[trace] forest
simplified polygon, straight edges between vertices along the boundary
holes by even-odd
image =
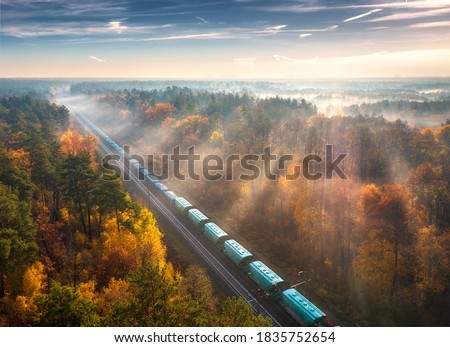
[[[120,180],[101,180],[101,160],[96,137],[79,133],[72,123],[67,107],[48,102],[49,89],[43,96],[40,89],[45,90],[45,83],[30,94],[22,93],[12,97],[7,91],[0,101],[0,326],[271,326],[271,320],[254,314],[252,308],[243,299],[218,297],[211,281],[204,268],[196,264],[180,267],[170,261],[162,232],[153,213],[130,197],[125,191]],[[26,89],[20,82],[18,88],[5,88],[10,91]]]
[[[301,289],[338,317],[353,325],[370,326],[449,326],[450,286],[448,272],[450,261],[450,127],[448,120],[432,127],[412,125],[399,117],[391,122],[381,114],[388,108],[408,112],[412,110],[439,113],[445,118],[449,103],[384,102],[373,106],[362,105],[356,114],[329,116],[318,111],[317,107],[304,99],[273,97],[258,97],[246,93],[209,91],[175,86],[162,89],[122,89],[105,93],[103,89],[95,92],[95,83],[86,95],[75,86],[72,91],[89,110],[93,120],[120,143],[132,145],[134,152],[141,154],[168,153],[175,145],[194,146],[202,153],[212,153],[225,157],[233,153],[261,153],[268,144],[276,154],[294,154],[292,165],[301,165],[301,158],[309,154],[323,155],[327,144],[332,144],[335,153],[349,153],[342,166],[349,180],[336,179],[313,181],[303,180],[289,181],[282,177],[274,183],[263,178],[250,182],[235,180],[182,182],[172,179],[168,184],[222,223],[232,235],[237,235],[254,249],[285,278],[295,279],[300,271],[308,279]]]

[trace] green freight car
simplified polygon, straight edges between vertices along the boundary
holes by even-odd
[[[250,263],[249,270],[249,276],[263,289],[267,292],[274,292],[280,289],[283,284],[284,284],[284,280],[268,267],[260,261],[255,261]]]
[[[292,288],[282,291],[281,297],[281,301],[283,305],[286,309],[295,319],[308,326],[316,324],[323,320],[326,316],[324,313],[303,296],[296,290]]]
[[[206,223],[204,226],[204,233],[207,238],[213,243],[217,246],[221,247],[225,241],[230,237],[227,233],[214,223],[210,222],[211,223]]]
[[[205,224],[209,222],[209,218],[204,215],[200,210],[193,208],[195,209],[190,209],[188,212],[188,217],[189,219],[197,228],[202,229]]]
[[[177,197],[174,201],[175,206],[181,213],[186,214],[188,210],[193,208],[193,205],[183,197]]]
[[[224,242],[224,250],[226,255],[237,265],[241,266],[245,266],[252,261],[253,255],[236,241],[234,240],[228,240]]]

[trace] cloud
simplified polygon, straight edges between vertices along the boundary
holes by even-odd
[[[315,29],[311,28],[305,29],[283,29],[287,27],[288,26],[286,25],[280,25],[278,26],[265,28],[264,30],[254,31],[249,32],[252,34],[261,34],[263,35],[275,33],[303,33],[324,32],[334,31],[340,26],[336,25],[329,26],[325,28],[319,28]]]
[[[157,41],[172,40],[193,39],[219,39],[227,37],[220,33],[205,33],[203,34],[194,34],[186,35],[170,36],[162,37],[148,38],[141,40],[144,41]]]
[[[450,49],[425,49],[423,50],[415,50],[391,52],[387,51],[378,51],[372,53],[348,56],[342,56],[322,58],[317,57],[305,60],[291,58],[279,55],[273,55],[274,59],[284,65],[288,66],[297,65],[318,66],[324,68],[332,68],[336,69],[336,66],[342,66],[347,65],[351,67],[356,63],[370,64],[384,62],[390,62],[388,63],[405,61],[405,62],[429,60],[434,60],[450,58]]]
[[[450,21],[441,21],[437,22],[435,22],[419,23],[408,26],[411,28],[427,28],[446,27],[450,27]]]
[[[95,56],[89,56],[89,58],[99,63],[105,63],[106,61],[106,60],[99,58]]]
[[[312,33],[307,33],[303,34],[300,34],[299,36],[300,38],[304,38],[308,37],[312,35]]]
[[[266,31],[277,31],[282,29],[288,26],[286,25],[277,25],[279,26],[274,26],[265,28]]]
[[[319,58],[317,57],[311,60],[303,60],[295,59],[280,55],[273,55],[273,57],[276,61],[280,62],[284,65],[288,65],[288,66],[292,65],[301,64],[313,64],[317,63]]]
[[[254,68],[256,64],[256,58],[234,58],[233,60],[234,64],[240,67]]]
[[[208,24],[210,23],[203,18],[201,17],[194,17],[197,19],[202,22],[206,24]]]
[[[368,30],[382,30],[389,29],[392,27],[386,26],[380,26],[376,27],[372,27],[366,29]]]
[[[304,32],[308,33],[317,32],[327,32],[334,31],[340,27],[337,25],[333,25],[325,28],[313,29],[295,29],[285,32]]]
[[[359,15],[345,19],[343,22],[348,22],[356,20],[370,15],[374,13],[376,13],[382,11],[382,9],[376,9],[369,11]]]
[[[448,8],[444,8],[432,10],[412,12],[397,13],[390,15],[385,16],[376,18],[369,20],[366,21],[368,22],[377,22],[386,21],[401,20],[414,19],[428,17],[437,16],[450,13],[450,7]]]
[[[450,6],[450,0],[429,0],[427,1],[414,1],[410,2],[406,1],[396,2],[377,3],[367,4],[356,4],[339,6],[315,5],[285,5],[263,6],[259,7],[260,10],[270,12],[304,13],[337,10],[360,9],[376,9],[380,8],[399,9],[435,9],[444,8]]]
[[[335,30],[340,26],[336,25],[331,25],[333,26],[330,26],[324,29],[323,31],[333,31]]]
[[[332,66],[342,65],[346,64],[376,56],[383,55],[390,52],[383,51],[376,52],[367,54],[350,56],[337,57],[323,58],[316,57],[312,59],[306,60],[290,58],[285,56],[277,55],[273,55],[273,57],[276,61],[280,62],[284,65],[309,65]]]
[[[157,29],[173,28],[173,24],[168,24],[152,26],[132,26],[134,27],[123,26],[120,21],[110,21],[105,25],[101,26],[91,23],[87,23],[83,26],[76,26],[72,23],[67,23],[55,25],[35,25],[31,24],[19,26],[3,26],[1,29],[2,34],[21,38],[32,37],[59,36],[101,35],[116,34],[120,34],[125,31],[129,34],[143,34],[151,32]]]
[[[128,29],[128,27],[126,26],[122,26],[121,21],[110,21],[108,24],[108,28],[112,31],[117,33],[120,34],[124,31]]]

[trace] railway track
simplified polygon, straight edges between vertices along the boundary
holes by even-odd
[[[257,287],[233,264],[224,257],[218,251],[208,244],[204,243],[203,236],[193,229],[191,225],[184,216],[180,214],[167,202],[159,198],[160,193],[148,186],[142,181],[138,179],[137,175],[125,165],[123,156],[121,157],[120,164],[123,170],[128,173],[131,181],[148,200],[152,209],[156,209],[161,216],[172,226],[174,230],[186,243],[190,248],[198,254],[212,271],[214,271],[226,286],[237,296],[241,297],[252,306],[253,310],[258,313],[271,318],[273,327],[292,326],[299,325],[275,303],[266,298],[258,298],[254,293],[258,292]],[[80,112],[72,109],[72,113],[76,121],[91,134],[99,137],[99,145],[103,152],[107,154],[117,154],[109,146],[102,136],[97,130],[97,126]],[[70,110],[70,105],[66,104]]]

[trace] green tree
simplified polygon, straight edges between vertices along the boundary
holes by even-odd
[[[92,191],[95,185],[96,177],[95,171],[92,167],[92,161],[90,153],[87,151],[82,151],[76,155],[69,154],[63,163],[61,177],[61,188],[66,201],[73,201],[76,210],[84,232],[88,236],[91,243],[93,235],[91,222],[92,208],[94,204]]]
[[[101,323],[97,313],[97,305],[92,301],[82,298],[78,292],[71,287],[63,286],[57,282],[53,282],[48,294],[40,295],[36,296],[34,301],[37,307],[37,311],[39,316],[38,326],[61,327],[97,326]]]
[[[95,184],[92,192],[93,196],[93,203],[98,206],[98,210],[100,217],[100,225],[101,223],[102,216],[113,213],[116,219],[117,231],[120,232],[121,216],[121,212],[125,211],[128,208],[132,207],[132,204],[126,193],[124,192],[121,180],[111,180],[113,181],[99,179]]]
[[[172,300],[177,293],[176,282],[172,277],[168,268],[166,267],[161,268],[149,262],[128,275],[129,290],[133,297],[130,301],[128,319],[130,325],[137,326],[169,326],[172,318],[173,312]]]
[[[20,169],[16,164],[13,158],[11,158],[3,144],[0,141],[0,182],[11,187],[21,200],[27,199],[31,194],[32,189],[32,185],[31,180],[29,174],[25,171]]]
[[[197,265],[191,265],[185,270],[180,286],[180,292],[183,297],[183,303],[179,303],[180,312],[180,316],[183,316],[183,325],[190,326],[209,326],[212,324],[211,317],[217,315],[217,301],[213,293],[213,289],[211,281],[206,272],[205,269]]]
[[[272,325],[272,323],[269,317],[263,317],[262,315],[258,315],[254,314],[252,307],[241,298],[229,297],[222,304],[222,313],[218,317],[218,326],[229,327],[268,327]]]
[[[38,248],[35,241],[36,227],[32,220],[30,207],[26,202],[20,201],[17,195],[12,192],[10,188],[0,183],[0,298],[5,297],[5,278],[6,274],[11,273],[30,264],[35,259]]]

